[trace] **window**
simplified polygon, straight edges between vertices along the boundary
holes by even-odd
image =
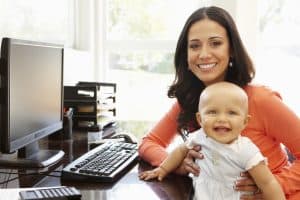
[[[159,120],[162,116],[170,107],[173,100],[167,97],[167,91],[173,80],[174,76],[173,58],[177,40],[187,18],[192,12],[208,1],[191,0],[187,2],[179,0],[150,0],[146,1],[134,0],[106,0],[104,4],[105,21],[104,24],[104,39],[103,43],[105,64],[107,64],[106,73],[106,81],[117,83],[117,116],[124,126],[136,134],[143,136],[153,123]]]
[[[39,41],[49,42],[61,44],[68,44],[72,46],[69,33],[69,25],[68,20],[72,13],[72,5],[71,0],[46,0],[42,1],[38,0],[25,0],[27,1],[19,0],[0,0],[0,38],[5,37],[10,37],[20,39],[32,40]]]
[[[299,115],[300,115],[300,109],[299,105],[300,99],[299,85],[300,81],[299,77],[300,53],[300,42],[299,38],[300,32],[300,15],[297,9],[299,8],[300,4],[298,0],[273,0],[269,1],[259,1],[258,5],[259,15],[259,35],[257,59],[257,76],[256,78],[257,82],[262,83],[281,93],[283,101]]]

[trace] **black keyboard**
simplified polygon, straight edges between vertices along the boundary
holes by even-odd
[[[112,141],[110,141],[94,148],[70,163],[62,170],[62,180],[76,180],[84,182],[114,182],[131,169],[134,164],[136,164],[138,159],[137,144]]]

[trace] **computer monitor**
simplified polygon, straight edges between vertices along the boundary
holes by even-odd
[[[62,129],[63,117],[63,47],[59,45],[39,42],[21,40],[9,38],[2,38],[1,51],[1,59],[0,72],[1,76],[0,105],[0,150],[2,153],[0,156],[0,167],[5,166],[19,167],[26,168],[45,167],[53,164],[59,161],[63,157],[64,152],[60,150],[40,150],[38,142],[39,140]]]

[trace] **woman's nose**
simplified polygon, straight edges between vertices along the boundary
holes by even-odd
[[[210,55],[209,47],[207,45],[203,45],[201,49],[199,51],[199,58],[201,59],[205,59],[210,58],[211,54]]]

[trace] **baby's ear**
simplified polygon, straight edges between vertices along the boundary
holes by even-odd
[[[245,126],[246,126],[251,118],[251,115],[247,115],[245,118],[244,122]]]
[[[201,116],[200,112],[197,112],[196,115],[196,119],[199,125],[201,126]]]

